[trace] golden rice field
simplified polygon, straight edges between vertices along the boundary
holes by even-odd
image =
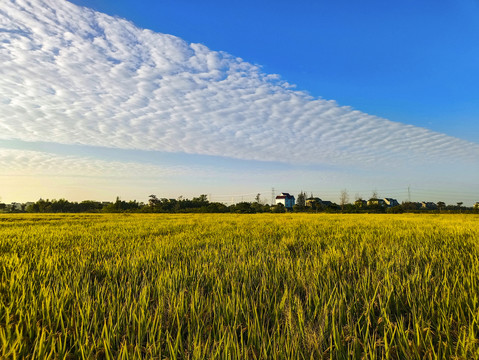
[[[258,214],[252,215],[208,214],[24,215],[0,215],[0,358],[7,359],[479,359],[479,215],[394,215]]]

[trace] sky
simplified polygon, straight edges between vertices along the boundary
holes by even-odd
[[[442,201],[470,205],[479,200],[479,134],[478,1],[432,1],[389,3],[381,1],[289,1],[180,1],[0,0],[0,165],[0,200],[6,202],[52,198],[112,200],[116,197],[146,201],[150,194],[171,198],[207,194],[212,201],[231,202],[253,199],[258,192],[269,203],[273,193],[306,191],[327,200],[337,201],[340,191],[346,188],[352,201],[356,197],[368,198],[373,192],[402,201]]]

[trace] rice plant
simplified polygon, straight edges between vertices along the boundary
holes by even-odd
[[[259,214],[254,215],[208,214],[24,215],[0,215],[0,357],[7,359],[479,359],[479,353],[479,215],[391,215]]]

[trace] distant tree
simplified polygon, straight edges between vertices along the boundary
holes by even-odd
[[[341,210],[344,211],[345,205],[348,204],[349,200],[349,195],[346,189],[342,189],[340,193],[340,202]]]
[[[203,204],[207,204],[208,202],[208,198],[206,194],[203,194],[196,198],[193,198],[192,202]]]
[[[306,196],[307,196],[305,192],[302,191],[298,194],[296,204],[298,209],[303,209],[305,207],[306,203]]]
[[[274,213],[282,213],[286,212],[286,209],[283,204],[280,203],[276,205],[271,207],[271,211]]]
[[[142,205],[135,200],[133,201],[125,201],[121,200],[118,196],[116,199],[114,203],[110,203],[106,205],[102,208],[102,212],[114,212],[112,213],[119,212],[132,212],[139,210],[141,206]]]
[[[102,209],[103,205],[101,202],[89,200],[85,200],[78,204],[77,205],[78,212],[97,212]]]
[[[413,202],[403,202],[402,205],[401,205],[404,211],[414,211],[419,209],[420,208],[420,204]]]
[[[357,213],[358,211],[356,206],[352,204],[348,203],[343,206],[342,212],[349,213]]]
[[[261,199],[261,194],[259,193],[255,196],[255,200],[251,205],[255,212],[263,212],[263,202]]]
[[[206,208],[206,212],[213,213],[223,213],[228,212],[228,208],[225,204],[214,202],[213,203],[209,203],[207,207]]]
[[[154,207],[159,206],[157,205],[161,202],[160,201],[157,197],[157,196],[153,194],[149,196],[149,198],[148,203],[150,207]]]
[[[33,203],[26,207],[26,212],[30,213],[34,213],[39,212],[39,207],[37,203]]]
[[[403,213],[404,211],[403,206],[401,205],[396,205],[398,206],[394,206],[386,209],[386,212],[389,213]]]
[[[254,208],[251,203],[247,202],[241,202],[234,205],[232,205],[231,210],[232,212],[241,213],[254,213],[256,212]]]
[[[439,210],[445,210],[443,209],[447,206],[446,205],[444,202],[440,201],[438,203],[437,201],[437,206]]]
[[[375,188],[372,192],[371,198],[374,199],[378,199],[379,196],[377,191]]]

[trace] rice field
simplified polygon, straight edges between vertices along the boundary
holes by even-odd
[[[0,358],[5,359],[479,359],[479,215],[420,215],[261,214],[249,215],[217,214],[143,214],[29,215],[0,215]]]

